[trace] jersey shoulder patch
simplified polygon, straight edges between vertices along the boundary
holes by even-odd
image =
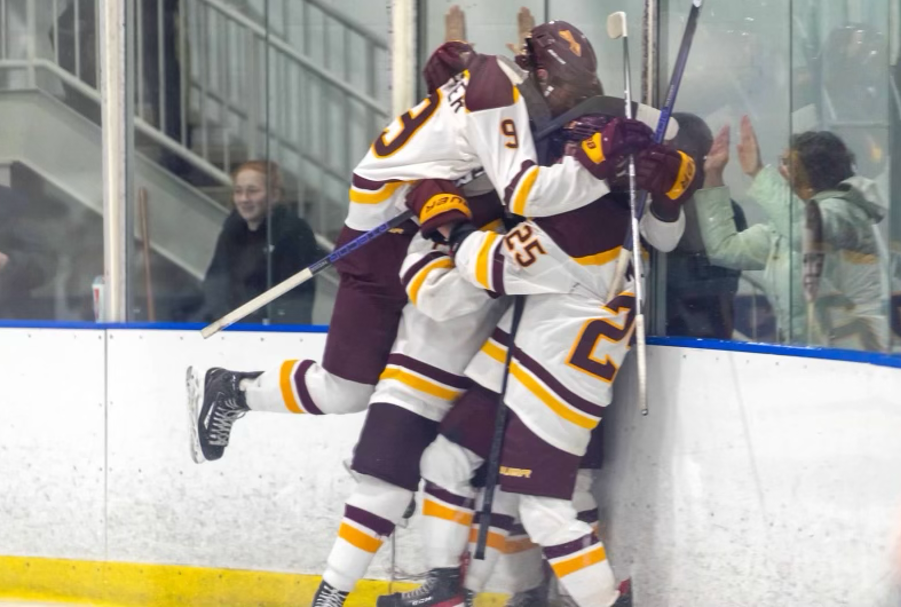
[[[509,77],[500,66],[496,57],[492,55],[480,55],[471,63],[468,71],[470,76],[465,99],[466,109],[472,112],[500,108],[512,105],[518,98],[519,94]]]

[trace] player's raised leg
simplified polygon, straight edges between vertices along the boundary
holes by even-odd
[[[248,373],[217,368],[215,385],[189,380],[188,390],[192,416],[195,462],[219,459],[228,445],[232,425],[244,412],[255,411],[314,415],[355,413],[365,410],[386,363],[397,332],[397,327],[407,296],[396,275],[416,227],[411,222],[396,233],[387,234],[366,249],[353,253],[335,263],[340,275],[340,283],[321,365],[313,360],[288,360],[273,369]],[[216,408],[217,399],[226,403],[233,403],[241,409],[240,413],[229,413],[229,422],[213,424],[214,418],[207,416],[207,412]],[[339,246],[359,235],[358,231],[345,227],[338,241]],[[220,396],[221,387],[225,388],[226,396]]]

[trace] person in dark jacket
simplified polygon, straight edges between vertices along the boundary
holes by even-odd
[[[279,167],[273,162],[251,161],[241,165],[233,174],[234,185],[233,198],[235,209],[225,221],[217,242],[213,258],[203,283],[204,302],[197,319],[208,322],[218,318],[318,260],[322,255],[310,226],[279,201],[283,193]],[[253,323],[270,322],[276,324],[311,324],[316,282],[310,281],[278,299],[271,305],[247,317],[244,322]]]
[[[674,336],[732,339],[735,310],[734,302],[741,272],[713,265],[707,256],[699,230],[697,209],[693,198],[684,207],[686,218],[685,232],[676,249],[667,255],[666,308],[667,335]],[[692,156],[695,161],[698,172],[703,173],[704,160],[713,143],[713,135],[707,124],[698,116],[688,113],[674,113],[680,127],[673,145]],[[744,230],[747,226],[743,210],[737,203],[731,201],[738,231]]]
[[[34,319],[35,313],[32,291],[53,277],[55,260],[53,254],[48,250],[46,241],[37,222],[28,216],[29,208],[28,200],[11,188],[0,185],[0,319]]]

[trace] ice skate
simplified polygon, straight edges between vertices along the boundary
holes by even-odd
[[[342,607],[345,603],[347,597],[349,593],[337,590],[326,582],[322,581],[312,601],[311,607]]]
[[[405,593],[396,593],[379,597],[376,602],[377,607],[464,607],[468,604],[465,593],[461,586],[462,579],[460,568],[450,568],[434,569],[430,571],[424,584],[418,588]]]
[[[627,579],[620,583],[618,588],[620,595],[613,605],[612,607],[632,607],[631,579]]]
[[[207,371],[202,392],[200,386],[199,375],[193,367],[189,367],[187,374],[188,405],[191,427],[191,448],[193,460],[198,463],[220,459],[229,443],[230,432],[235,421],[244,415],[248,410],[244,393],[240,388],[241,380],[257,378],[261,373],[248,373],[234,372],[219,368],[213,368]]]
[[[523,592],[518,592],[511,596],[504,607],[549,607],[548,594],[548,587],[544,584],[540,586]]]
[[[610,607],[632,607],[631,579],[627,579],[620,583],[618,590],[620,595]],[[538,603],[535,605],[551,605],[554,607],[578,607],[577,603],[568,595],[563,592],[561,592],[556,600],[548,603]],[[531,603],[526,604],[531,605]]]

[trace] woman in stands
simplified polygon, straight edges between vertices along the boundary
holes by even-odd
[[[196,319],[207,322],[218,318],[316,261],[322,256],[310,226],[287,206],[281,203],[283,191],[281,173],[276,163],[256,160],[243,163],[233,174],[233,200],[235,208],[225,221],[217,242],[213,258],[203,283],[203,305]],[[316,282],[309,281],[281,298],[269,306],[248,317],[245,322],[260,322],[304,324],[311,324]]]

